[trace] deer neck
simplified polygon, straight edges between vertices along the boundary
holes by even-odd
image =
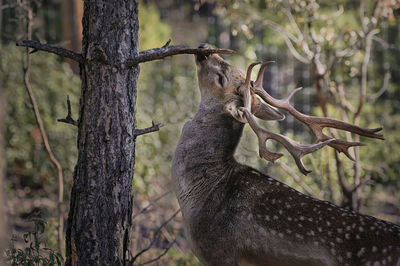
[[[206,198],[209,193],[217,188],[219,183],[228,178],[231,171],[237,164],[234,158],[234,153],[243,131],[243,124],[235,120],[225,113],[222,104],[210,104],[212,103],[209,99],[205,105],[203,100],[193,120],[187,122],[184,127],[174,156],[172,168],[172,174],[176,193],[184,215],[197,206]]]

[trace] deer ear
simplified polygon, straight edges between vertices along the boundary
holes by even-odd
[[[284,115],[278,111],[264,104],[254,96],[253,100],[252,109],[252,113],[257,117],[263,120],[281,120],[285,119],[285,115]]]

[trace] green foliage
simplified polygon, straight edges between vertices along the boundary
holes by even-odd
[[[13,237],[11,240],[11,248],[6,251],[6,258],[9,263],[14,266],[19,265],[30,266],[39,265],[48,266],[59,265],[63,265],[63,257],[58,253],[48,248],[43,247],[41,235],[44,233],[46,223],[41,220],[34,220],[34,227],[33,231],[29,231],[23,234],[23,238],[25,245],[24,249],[14,247],[15,238]]]
[[[196,266],[200,266],[202,265],[197,258],[198,257],[195,257],[193,253],[189,251],[184,257],[181,256],[179,252],[175,249],[171,248],[168,252],[168,256],[166,259],[166,261],[170,261],[174,263],[170,263],[167,265],[188,266],[186,265]]]
[[[160,131],[137,137],[135,171],[135,189],[151,194],[155,192],[154,180],[155,176],[162,187],[170,180],[170,168],[173,154],[184,122],[193,115],[199,99],[199,93],[197,87],[194,60],[186,61],[189,57],[185,56],[184,61],[179,57],[168,58],[162,61],[158,61],[142,64],[138,82],[137,105],[137,127],[142,128],[150,126],[152,121],[165,124]],[[139,14],[139,20],[151,21],[148,18],[153,18],[150,23],[141,23],[139,41],[141,49],[145,49],[162,46],[171,37],[171,28],[166,24],[160,21],[158,12],[153,5],[141,4]]]
[[[139,5],[139,25],[140,23],[139,32],[139,49],[142,50],[158,47],[166,42],[170,38],[172,30],[169,26],[161,21],[158,11],[155,5],[149,4],[144,4],[142,0]]]
[[[9,179],[20,184],[14,184],[35,188],[39,188],[46,184],[51,185],[57,182],[56,174],[43,148],[42,141],[36,123],[27,93],[23,84],[22,57],[24,50],[13,45],[5,45],[0,52],[0,67],[7,103],[6,109],[7,113],[5,124],[6,128],[5,136],[6,142],[7,175]],[[80,82],[79,77],[73,74],[67,63],[63,63],[54,55],[40,52],[32,56],[31,74],[30,78],[34,93],[38,103],[44,126],[47,132],[50,144],[56,157],[60,162],[67,177],[71,175],[76,159],[76,128],[57,122],[57,118],[63,118],[67,115],[66,97],[70,94],[74,116],[77,117]]]

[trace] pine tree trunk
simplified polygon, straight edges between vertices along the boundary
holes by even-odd
[[[132,202],[132,184],[134,161],[135,156],[134,152],[135,140],[134,136],[136,104],[136,91],[139,68],[135,67],[128,69],[123,66],[122,62],[134,57],[138,49],[138,0],[106,0],[98,1],[92,0],[84,2],[82,54],[86,60],[81,66],[82,92],[80,105],[78,147],[79,152],[78,161],[75,169],[66,239],[67,265],[123,265],[126,259],[131,222]]]

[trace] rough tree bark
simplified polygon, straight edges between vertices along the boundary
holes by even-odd
[[[134,161],[135,115],[136,91],[139,66],[127,67],[122,63],[138,54],[138,0],[103,1],[84,1],[82,54],[84,61],[80,66],[80,73],[82,81],[82,89],[79,120],[78,147],[79,152],[77,165],[75,169],[66,239],[67,265],[124,265],[127,253],[129,231],[131,224],[132,198],[132,184]]]

